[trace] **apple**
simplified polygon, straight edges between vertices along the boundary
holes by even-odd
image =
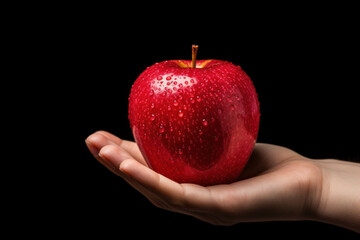
[[[134,138],[149,167],[160,174],[180,183],[192,183],[205,186],[230,183],[237,180],[249,158],[257,138],[260,114],[257,94],[250,78],[240,67],[226,61],[218,60],[196,60],[197,46],[193,45],[192,60],[170,60],[157,63],[149,67],[137,78],[132,87],[129,99],[129,118]]]

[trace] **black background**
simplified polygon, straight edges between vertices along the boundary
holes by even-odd
[[[175,237],[221,237],[225,239],[245,236],[250,237],[267,235],[276,237],[307,236],[329,237],[337,234],[348,237],[355,236],[353,232],[335,226],[309,221],[291,222],[242,223],[229,227],[212,226],[190,217],[158,209],[121,179],[114,175],[95,160],[87,150],[84,141],[88,135],[98,130],[106,130],[124,139],[133,139],[127,116],[128,108],[128,98],[132,84],[146,67],[163,60],[191,58],[191,44],[199,44],[198,59],[217,59],[226,60],[242,67],[252,79],[258,93],[261,115],[258,142],[272,143],[288,147],[310,158],[335,158],[351,161],[359,161],[358,74],[356,29],[352,14],[335,15],[336,6],[326,10],[305,8],[297,14],[292,9],[282,15],[269,13],[265,16],[258,14],[242,19],[238,18],[241,12],[226,12],[231,6],[220,10],[227,15],[221,18],[219,14],[205,16],[188,13],[185,17],[165,11],[134,11],[126,15],[128,8],[121,8],[120,12],[98,9],[94,6],[90,10],[81,7],[58,14],[53,18],[50,11],[46,17],[39,18],[28,36],[36,43],[37,48],[29,51],[39,55],[42,67],[35,70],[43,69],[40,77],[48,80],[38,85],[46,89],[40,102],[51,101],[51,107],[47,106],[46,117],[40,120],[44,133],[57,143],[48,148],[53,157],[47,161],[45,174],[46,182],[41,176],[41,198],[33,197],[38,204],[32,213],[41,215],[35,231],[50,229],[53,235],[60,234],[72,236],[112,235],[116,237],[137,236],[168,238]]]

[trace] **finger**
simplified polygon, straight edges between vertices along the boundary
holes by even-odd
[[[155,172],[151,169],[146,167],[131,159],[127,159],[121,163],[120,170],[130,176],[141,184],[146,188],[166,202],[168,206],[173,207],[170,210],[191,214],[194,210],[199,211],[213,207],[213,201],[212,203],[211,193],[208,188],[193,184],[179,184],[164,176]]]
[[[115,174],[119,176],[120,176],[119,170],[117,169],[111,164],[103,159],[98,155],[99,151],[98,148],[100,147],[93,145],[94,144],[90,141],[87,141],[86,144],[88,148],[98,162],[99,162]]]
[[[115,165],[111,162],[104,160],[105,159],[100,156],[100,151],[106,146],[112,146],[118,150],[119,151],[121,151],[121,154],[120,154],[123,159],[126,158],[131,158],[131,156],[124,150],[112,141],[103,135],[97,132],[88,137],[86,140],[86,144],[90,151],[97,160],[106,167],[110,170],[117,175],[121,175],[121,173],[118,168],[120,164],[116,165]]]
[[[117,145],[116,143],[98,132],[94,132],[96,133],[91,134],[85,141],[91,153],[95,156],[97,156],[101,148],[102,149],[104,146],[109,145]]]
[[[121,139],[110,133],[106,131],[104,131],[100,130],[102,131],[97,131],[98,134],[100,134],[104,136],[114,143],[120,146],[128,152],[134,158],[143,164],[147,166],[147,164],[143,157],[143,156],[140,151],[137,144],[134,142]]]
[[[133,161],[137,162],[136,160],[132,159],[130,155],[125,151],[121,151],[120,147],[112,145],[107,145],[101,149],[98,156],[103,161],[107,164],[111,166],[111,170],[115,171],[117,175],[121,177],[126,181],[133,187],[146,196],[149,200],[154,199],[154,195],[150,192],[130,176],[124,173],[120,170],[120,164],[127,159],[131,159]]]
[[[108,132],[103,130],[100,130],[95,133],[100,134],[104,136],[118,145],[122,145],[121,144],[123,140],[116,136]]]

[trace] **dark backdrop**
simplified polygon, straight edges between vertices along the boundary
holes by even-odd
[[[286,146],[310,158],[336,158],[351,161],[359,161],[358,72],[359,68],[354,58],[356,45],[355,30],[350,18],[339,22],[339,18],[328,15],[317,17],[317,13],[312,13],[311,18],[290,18],[291,14],[270,22],[265,19],[255,23],[253,18],[246,21],[225,18],[223,22],[213,21],[193,25],[191,21],[167,20],[157,18],[150,22],[151,13],[146,20],[136,22],[133,17],[121,17],[117,14],[108,16],[103,13],[100,18],[95,14],[87,13],[78,18],[75,14],[69,21],[55,21],[44,42],[48,50],[44,54],[52,81],[48,95],[54,95],[59,100],[52,106],[57,123],[47,128],[52,136],[51,128],[59,130],[53,138],[61,139],[55,150],[60,159],[50,177],[56,181],[52,193],[43,201],[50,203],[43,218],[55,232],[70,235],[115,234],[116,238],[134,235],[146,234],[156,237],[223,237],[260,236],[265,233],[271,236],[331,236],[338,234],[350,237],[355,233],[337,227],[315,222],[290,222],[242,223],[229,227],[212,226],[190,217],[157,209],[136,191],[97,162],[87,150],[84,141],[87,136],[97,130],[107,130],[122,138],[132,140],[127,114],[128,110],[128,98],[132,83],[146,67],[163,60],[191,58],[191,44],[199,44],[198,59],[218,59],[230,61],[242,67],[252,79],[259,96],[261,116],[258,141]]]

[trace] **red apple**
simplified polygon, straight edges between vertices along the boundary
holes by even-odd
[[[258,135],[260,111],[256,91],[250,78],[240,67],[229,62],[218,60],[202,60],[196,61],[197,46],[193,46],[193,61],[173,60],[157,63],[146,69],[137,79],[132,87],[129,99],[129,118],[134,137],[148,165],[157,172],[179,183],[193,183],[205,186],[233,182],[237,180],[250,156]]]

